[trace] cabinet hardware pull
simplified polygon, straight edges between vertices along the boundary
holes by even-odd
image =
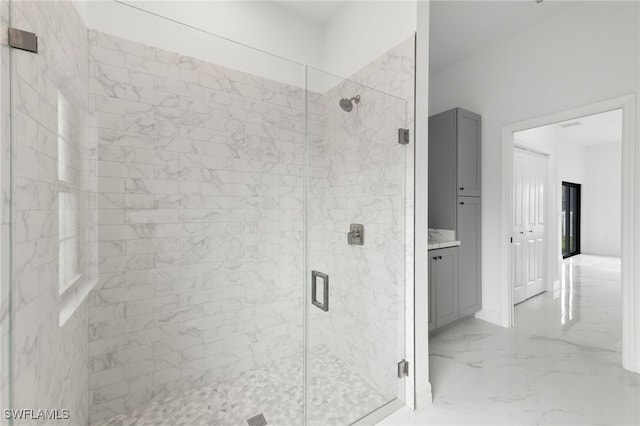
[[[463,205],[464,205],[464,202],[462,201],[458,204]]]
[[[442,259],[442,256],[438,256],[438,259]]]
[[[464,189],[464,187],[460,187],[459,190],[463,191]]]
[[[437,260],[437,256],[433,256],[432,260],[433,258],[433,260]]]

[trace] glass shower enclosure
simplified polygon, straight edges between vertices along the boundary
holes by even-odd
[[[399,144],[398,133],[406,121],[406,101],[382,91],[309,67],[307,71],[308,104],[306,221],[307,225],[307,279],[311,276],[311,304],[306,303],[307,359],[307,419],[309,424],[349,424],[395,398],[404,398],[404,380],[398,378],[398,362],[404,358],[404,207],[405,145]],[[309,87],[324,87],[322,94],[313,93]],[[314,272],[325,275],[315,279],[316,297],[314,297]]]
[[[3,46],[2,90],[11,90],[4,132],[12,134],[1,163],[10,165],[10,240],[3,231],[2,246],[13,254],[2,294],[11,302],[3,321],[2,373],[10,378],[2,396],[12,408],[67,408],[71,424],[132,424],[138,421],[154,424],[352,424],[393,400],[404,400],[405,379],[397,366],[405,357],[405,219],[407,204],[406,159],[409,148],[400,136],[408,124],[408,99],[389,92],[388,70],[376,62],[347,79],[248,47],[123,3],[123,24],[146,28],[135,38],[88,28],[69,2],[3,2],[12,17],[9,25],[38,35],[38,53]],[[151,36],[159,31],[175,35],[161,42]]]

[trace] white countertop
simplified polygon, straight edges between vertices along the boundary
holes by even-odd
[[[429,240],[428,245],[428,250],[431,250],[444,248],[451,247],[460,246],[460,241],[454,240]]]

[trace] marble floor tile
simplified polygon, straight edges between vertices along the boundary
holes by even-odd
[[[410,415],[402,424],[415,425],[640,425],[640,376],[621,368],[620,259],[581,255],[564,261],[562,284],[553,292],[543,293],[516,306],[515,328],[507,329],[473,318],[465,320],[430,337],[430,368],[434,402],[431,406]]]

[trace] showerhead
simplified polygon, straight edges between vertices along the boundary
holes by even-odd
[[[352,111],[354,102],[357,105],[360,101],[360,95],[356,95],[356,96],[350,99],[346,98],[342,98],[339,102],[340,107],[346,112],[348,112]]]

